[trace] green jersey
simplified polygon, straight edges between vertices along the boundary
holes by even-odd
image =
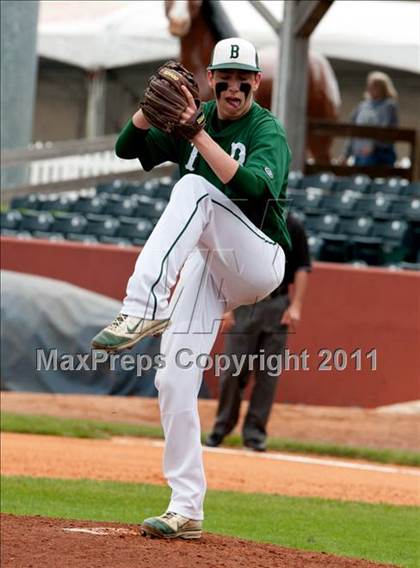
[[[192,143],[187,140],[174,138],[153,127],[148,131],[137,150],[137,156],[146,171],[166,161],[171,161],[178,164],[181,176],[192,173],[202,176],[225,194],[242,210],[244,214],[270,238],[290,250],[290,240],[285,221],[286,214],[285,210],[286,192],[290,159],[290,152],[283,127],[273,114],[254,102],[247,114],[234,121],[220,121],[217,116],[217,109],[215,100],[204,103],[204,111],[206,118],[205,130],[229,155],[239,162],[240,167],[237,173],[229,183],[225,184],[218,178]],[[261,187],[262,191],[255,193],[255,186]],[[120,139],[124,138],[122,132]],[[130,142],[134,141],[132,135]]]

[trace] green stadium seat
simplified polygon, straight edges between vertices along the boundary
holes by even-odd
[[[293,189],[297,189],[301,187],[301,182],[303,178],[303,176],[302,172],[298,171],[290,171],[289,174],[287,187]]]
[[[152,198],[155,196],[155,186],[151,186],[146,183],[142,182],[131,182],[126,184],[124,191],[124,196],[139,196],[141,195]]]
[[[10,210],[1,213],[1,228],[3,229],[18,230],[22,219],[22,213],[17,210]]]
[[[401,189],[400,194],[407,197],[415,197],[420,198],[420,182],[418,181],[416,182],[412,182],[402,188]]]
[[[362,174],[357,174],[350,177],[344,177],[337,179],[333,189],[337,193],[342,193],[349,190],[361,193],[369,193],[372,181],[370,177],[366,175]]]
[[[91,234],[97,237],[108,236],[116,236],[117,232],[119,228],[120,224],[119,220],[113,217],[105,215],[88,214],[86,217],[87,221],[86,230],[86,234]]]
[[[376,221],[373,228],[372,236],[368,237],[355,237],[353,240],[353,249],[354,257],[358,259],[364,260],[371,265],[383,265],[403,261],[410,249],[410,239],[409,226],[405,221],[395,220]]]
[[[76,213],[72,213],[58,212],[54,214],[54,221],[51,230],[53,231],[62,233],[66,235],[69,233],[78,234],[82,234],[86,232],[87,219],[83,215]]]
[[[320,258],[321,252],[324,242],[323,238],[319,237],[315,235],[308,235],[308,240],[307,238],[308,244],[309,252],[312,259],[318,260]]]
[[[334,188],[337,178],[333,173],[327,172],[322,172],[322,173],[306,176],[302,179],[300,187],[304,189],[311,187],[314,188],[322,189],[326,191],[330,191]]]
[[[391,210],[391,214],[395,217],[410,221],[420,221],[420,198],[401,198],[392,202]]]
[[[308,233],[312,235],[323,235],[323,233],[334,234],[337,230],[340,222],[340,218],[337,214],[331,213],[321,214],[309,213],[307,211],[305,221],[305,228]]]
[[[291,215],[295,218],[302,224],[304,225],[306,216],[304,212],[299,210],[293,210],[292,212],[291,210]]]
[[[103,214],[113,215],[117,217],[122,216],[134,216],[137,210],[137,203],[135,199],[131,197],[126,197],[118,195],[109,195],[106,201],[105,208],[104,206]]]
[[[309,211],[315,211],[320,209],[324,197],[322,191],[318,191],[310,189],[306,190],[289,190],[287,193],[287,201],[289,206],[292,210]]]
[[[356,216],[356,206],[361,194],[354,191],[350,190],[342,193],[337,192],[331,195],[325,197],[322,203],[322,209],[326,212],[335,213],[343,217],[352,217]]]
[[[137,208],[135,212],[135,216],[137,217],[153,219],[157,219],[160,217],[167,205],[167,201],[160,199],[153,199],[142,196],[136,198]]]
[[[39,194],[30,194],[25,196],[20,196],[12,198],[10,205],[11,209],[21,209],[36,210],[40,207]]]
[[[3,229],[2,227],[1,232],[1,236],[6,237],[11,237],[19,239],[32,239],[32,236],[30,231],[24,231],[9,229]]]
[[[40,196],[39,201],[38,209],[48,211],[70,211],[72,208],[75,200],[65,196],[51,195],[43,195],[45,196]]]
[[[55,232],[53,232],[35,231],[32,233],[32,237],[37,239],[41,239],[60,242],[65,240],[65,236],[61,233]]]
[[[119,217],[120,224],[118,234],[119,237],[124,238],[131,240],[141,240],[143,245],[146,241],[153,229],[153,224],[149,219],[139,218],[135,218]]]
[[[118,246],[122,247],[126,247],[133,246],[130,240],[122,238],[123,237],[115,237],[103,236],[99,238],[99,242],[103,244],[109,244]]]
[[[161,200],[169,201],[172,190],[175,183],[173,179],[168,176],[166,176],[159,179],[159,184],[155,191],[154,197],[158,199],[163,199]]]
[[[373,229],[373,219],[365,217],[359,217],[355,218],[341,218],[340,221],[337,234],[321,234],[324,241],[320,256],[320,260],[334,262],[345,263],[354,260],[353,249],[353,239],[359,237],[366,237],[370,235]]]
[[[54,221],[53,216],[49,212],[33,211],[22,211],[22,217],[20,225],[20,230],[27,231],[49,231]]]
[[[96,244],[99,242],[97,237],[95,235],[89,234],[83,234],[69,233],[66,238],[70,241],[79,242],[85,244]]]
[[[123,194],[128,184],[120,179],[118,179],[111,182],[96,185],[96,195],[105,194]]]
[[[393,199],[389,196],[380,194],[374,195],[367,195],[360,198],[355,205],[355,210],[358,215],[366,215],[374,217],[379,217],[389,212],[393,203]]]
[[[80,195],[78,200],[74,202],[72,209],[73,212],[88,214],[101,214],[105,208],[106,202],[105,197],[98,196]]]

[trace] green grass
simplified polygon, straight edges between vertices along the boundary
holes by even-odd
[[[87,438],[109,438],[113,436],[131,436],[162,439],[163,435],[161,428],[151,426],[112,422],[104,422],[89,420],[84,420],[10,413],[4,412],[1,418],[1,431]],[[363,459],[369,461],[420,467],[420,453],[416,452],[346,446],[328,443],[290,440],[279,438],[269,438],[267,446],[269,450],[339,457],[354,459]],[[239,447],[243,444],[240,436],[234,435],[226,438],[224,442],[224,446]],[[203,442],[207,435],[203,433]]]
[[[420,520],[420,508],[327,500],[316,498],[300,498],[272,495],[209,491],[206,500],[206,520],[205,527],[207,531],[290,547],[386,562],[413,568],[419,566],[420,554],[418,531]],[[2,477],[2,511],[22,515],[38,515],[61,518],[138,523],[145,517],[163,512],[168,502],[169,490],[165,487],[130,483],[102,482],[83,480],[64,480],[18,477]]]

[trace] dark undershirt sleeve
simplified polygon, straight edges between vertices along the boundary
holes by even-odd
[[[141,151],[145,143],[148,131],[135,127],[131,119],[126,124],[118,137],[115,148],[116,155],[120,158],[125,159],[131,159],[138,158]]]
[[[115,151],[117,156],[124,159],[131,159],[138,158],[145,171],[149,171],[155,166],[167,161],[178,163],[178,154],[179,148],[174,138],[153,127],[147,130],[137,128],[130,119],[121,132],[116,142]]]

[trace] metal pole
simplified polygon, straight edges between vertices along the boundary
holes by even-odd
[[[33,116],[37,70],[37,55],[36,51],[38,8],[38,1],[12,0],[0,2],[1,37],[1,149],[19,148],[28,146],[32,139]],[[28,167],[21,166],[1,170],[1,187],[11,187],[26,183],[28,175]]]

